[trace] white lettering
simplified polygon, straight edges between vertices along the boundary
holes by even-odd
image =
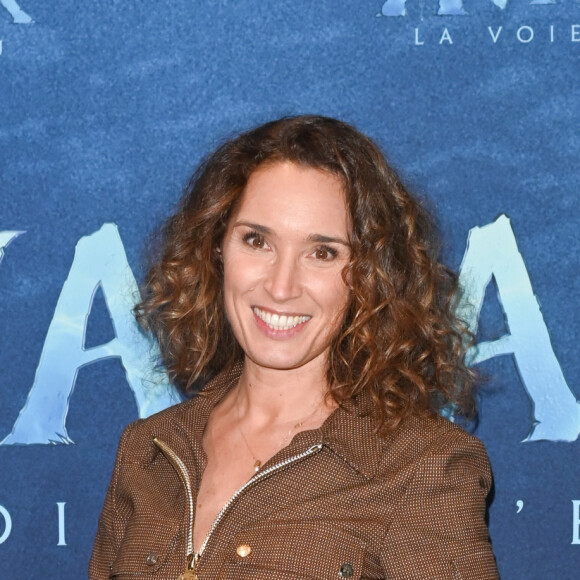
[[[65,508],[66,502],[57,502],[58,512],[58,541],[57,546],[66,546],[65,533]]]
[[[441,38],[439,42],[440,46],[444,41],[449,44],[453,44],[452,38],[451,37],[447,28],[444,28]]]
[[[4,249],[15,239],[20,235],[26,232],[23,231],[0,231],[0,263],[4,256]]]
[[[571,41],[574,42],[580,42],[580,26],[579,24],[575,24],[571,26]]]
[[[573,536],[571,544],[576,545],[580,545],[580,500],[572,500],[573,506]]]
[[[466,251],[462,262],[460,274],[461,300],[458,313],[475,336],[479,317],[483,304],[486,288],[493,278],[497,287],[497,296],[504,313],[508,333],[497,340],[477,343],[469,351],[470,364],[475,364],[500,355],[513,354],[524,387],[531,400],[534,411],[529,435],[526,440],[575,441],[580,433],[580,406],[567,384],[553,350],[548,332],[522,256],[519,251],[509,218],[503,214],[494,222],[483,227],[475,227],[470,231]]]
[[[492,38],[494,44],[496,43],[503,28],[502,26],[499,26],[497,30],[494,35],[494,32],[492,28],[492,27],[488,26],[488,30]]]
[[[377,16],[406,16],[407,12],[405,6],[406,0],[388,0],[382,5],[381,13]]]
[[[32,21],[31,17],[23,10],[21,9],[16,0],[1,0],[0,2],[5,9],[9,12],[13,19],[13,24],[30,24]]]
[[[66,418],[78,371],[82,366],[113,357],[119,358],[125,370],[127,381],[135,396],[139,417],[145,417],[179,401],[176,391],[159,377],[155,386],[151,388],[153,360],[157,355],[154,341],[141,332],[132,314],[134,304],[139,298],[138,288],[127,259],[117,228],[114,224],[104,224],[100,230],[79,240],[68,277],[63,286],[45,341],[32,388],[11,432],[0,444],[48,444],[71,443],[66,427]],[[95,293],[99,287],[102,291],[116,336],[110,342],[85,349],[85,332]]]
[[[463,0],[439,0],[439,8],[437,14],[440,15],[466,15],[467,13],[463,6]]]
[[[533,29],[529,26],[524,26],[520,27],[517,31],[517,36],[518,40],[522,43],[528,43],[532,41],[534,37],[534,33]],[[527,37],[522,36],[522,31],[526,31],[528,35]]]
[[[466,15],[469,13],[464,9],[463,0],[439,0],[439,6],[437,11],[437,15],[442,16],[449,16]],[[388,0],[383,3],[381,11],[377,16],[406,16],[407,12],[405,6],[407,0]],[[508,0],[491,0],[492,4],[503,10],[507,7]],[[532,0],[532,3],[554,3],[556,0]]]
[[[554,26],[552,25],[550,25],[550,42],[553,43],[554,41]]]
[[[415,45],[419,46],[420,45],[424,45],[424,41],[420,41],[419,38],[419,28],[415,28]]]
[[[12,527],[12,522],[11,517],[8,511],[0,504],[0,514],[4,519],[5,523],[5,527],[4,531],[0,537],[0,544],[4,543],[10,535]]]

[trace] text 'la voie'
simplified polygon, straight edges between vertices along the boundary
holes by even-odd
[[[549,44],[563,41],[567,42],[580,43],[580,24],[562,25],[556,25],[552,24],[540,27],[527,25],[526,24],[515,27],[504,27],[503,25],[487,26],[484,33],[490,43],[500,45],[504,42],[516,41],[522,44],[528,44],[536,41]],[[436,29],[432,27],[414,27],[414,46],[441,45],[448,45],[459,44],[466,40],[466,31],[454,30],[448,27],[441,27]],[[469,32],[469,41],[474,37]]]

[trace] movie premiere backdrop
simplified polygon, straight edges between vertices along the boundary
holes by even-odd
[[[125,424],[176,403],[178,396],[153,367],[156,346],[140,333],[129,311],[137,298],[150,233],[173,208],[190,173],[205,154],[225,138],[245,128],[286,114],[317,113],[345,119],[376,139],[410,188],[434,208],[445,236],[444,256],[461,275],[463,313],[478,338],[470,359],[487,378],[480,393],[480,418],[474,432],[486,443],[496,480],[489,515],[491,538],[503,580],[572,580],[580,577],[580,364],[577,351],[580,334],[579,220],[580,98],[580,5],[577,0],[307,0],[139,0],[84,2],[68,0],[0,0],[0,467],[0,578],[12,580],[40,575],[47,580],[83,579],[120,434]]]

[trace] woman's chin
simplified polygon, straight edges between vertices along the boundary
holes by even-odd
[[[323,355],[313,356],[309,356],[296,353],[276,353],[271,351],[268,353],[258,353],[246,352],[246,362],[264,369],[283,371],[290,371],[295,370],[316,364],[317,359]]]

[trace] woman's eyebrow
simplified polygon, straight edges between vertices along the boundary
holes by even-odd
[[[347,246],[351,245],[347,241],[342,238],[337,237],[333,237],[320,234],[312,234],[308,236],[307,240],[319,243],[337,243]]]
[[[342,238],[338,237],[329,236],[321,234],[311,234],[307,237],[307,241],[319,243],[336,243],[348,246],[350,245],[348,241]],[[241,226],[247,227],[260,233],[269,235],[273,233],[272,229],[266,226],[242,220],[234,222],[233,228]]]
[[[260,233],[267,234],[271,234],[272,230],[267,227],[262,225],[244,221],[238,221],[234,223],[233,227],[244,226],[255,230]]]

